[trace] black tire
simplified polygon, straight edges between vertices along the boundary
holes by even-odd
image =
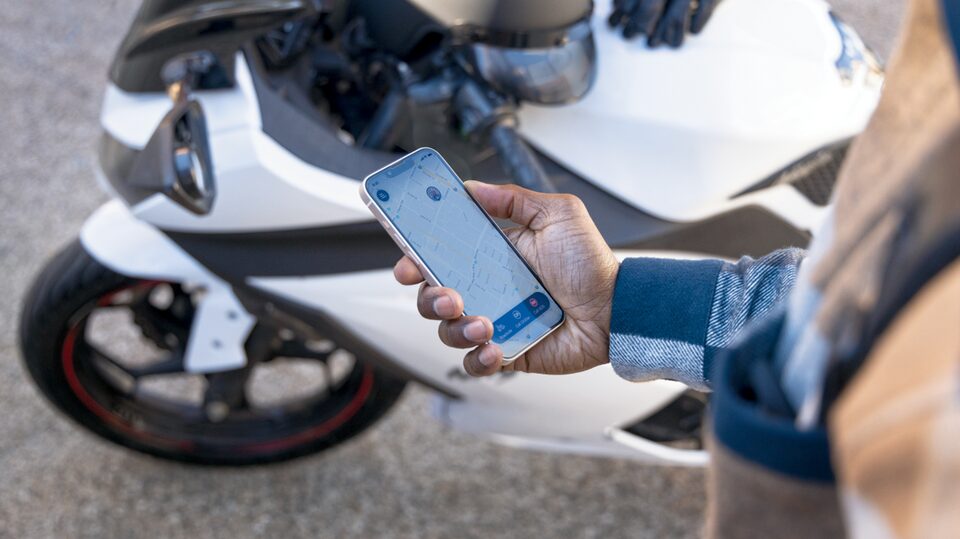
[[[84,328],[89,315],[104,296],[134,285],[139,281],[111,271],[92,258],[77,240],[51,260],[36,280],[25,298],[20,323],[20,346],[26,367],[42,394],[64,414],[98,436],[125,447],[161,458],[193,463],[217,465],[242,465],[277,462],[322,451],[347,440],[368,428],[396,403],[407,382],[357,359],[349,376],[359,381],[354,395],[333,395],[300,413],[306,418],[283,424],[284,432],[262,429],[254,435],[237,434],[235,425],[230,436],[218,438],[214,435],[217,426],[212,423],[207,431],[195,425],[192,434],[163,431],[161,436],[140,418],[130,419],[130,403],[125,403],[123,395],[91,392],[100,382],[95,379],[97,370],[83,363],[77,328]]]

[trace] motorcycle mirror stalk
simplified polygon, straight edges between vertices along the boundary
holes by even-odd
[[[173,103],[171,110],[163,117],[144,148],[138,155],[131,169],[129,187],[138,191],[141,196],[161,193],[185,209],[197,215],[206,215],[212,210],[216,194],[212,159],[204,111],[199,101],[192,97],[191,89],[202,74],[215,65],[215,58],[210,52],[197,52],[177,56],[166,63],[162,72],[163,79],[167,86],[167,92]]]

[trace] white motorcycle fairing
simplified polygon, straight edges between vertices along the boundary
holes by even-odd
[[[608,366],[564,377],[507,374],[482,380],[469,377],[461,368],[461,352],[444,347],[436,337],[435,325],[410,312],[415,303],[416,288],[397,286],[389,269],[321,278],[251,279],[251,285],[304,304],[335,317],[360,337],[427,383],[444,389],[458,398],[437,395],[436,416],[460,430],[487,435],[513,446],[622,457],[684,465],[702,465],[703,455],[651,443],[649,455],[615,442],[605,433],[607,428],[626,425],[661,408],[685,389],[681,383],[657,380],[639,386],[617,377]],[[235,331],[237,327],[225,326],[230,311],[241,311],[247,332],[253,323],[227,284],[211,274],[155,228],[140,221],[117,200],[106,204],[88,219],[80,238],[90,254],[116,271],[149,279],[177,280],[207,288],[208,294],[227,299],[216,304],[204,319],[198,311],[192,330],[187,362],[189,372],[210,372],[238,367],[246,334]],[[195,340],[214,338],[229,344],[240,356],[217,355],[220,365],[188,358],[192,350],[205,355],[211,348],[192,348]],[[137,258],[124,255],[134,250],[153,254]]]
[[[196,311],[184,359],[185,371],[193,373],[209,373],[241,368],[247,363],[243,345],[256,321],[243,307],[228,284],[188,256],[168,238],[155,228],[135,218],[118,199],[101,206],[86,222],[81,230],[80,239],[87,251],[100,262],[112,270],[125,275],[151,280],[168,280],[203,289],[205,294]]]
[[[437,340],[435,324],[416,315],[415,288],[397,286],[388,267],[310,275],[249,275],[229,285],[170,238],[170,234],[237,234],[369,223],[370,216],[357,196],[357,181],[306,162],[264,132],[258,92],[244,54],[237,53],[235,88],[195,93],[206,111],[218,196],[210,215],[197,216],[157,194],[127,209],[119,200],[108,203],[87,220],[81,236],[84,247],[99,261],[117,272],[136,277],[184,281],[206,288],[214,307],[202,307],[192,329],[186,365],[195,373],[233,369],[245,362],[242,345],[254,319],[243,311],[232,287],[246,285],[324,313],[420,380],[457,397],[438,396],[437,414],[450,425],[516,446],[618,456],[671,464],[698,465],[705,461],[703,452],[674,449],[632,436],[619,429],[656,412],[686,389],[683,385],[665,380],[635,385],[616,377],[609,365],[571,376],[504,375],[478,380],[463,373],[460,352],[446,348]],[[521,131],[534,146],[608,193],[649,214],[684,221],[718,214],[749,205],[764,207],[800,230],[813,230],[825,212],[788,185],[777,185],[737,197],[733,196],[815,149],[860,132],[879,96],[880,82],[859,71],[849,79],[836,68],[846,46],[824,3],[817,0],[782,0],[773,13],[765,0],[725,0],[707,29],[682,49],[649,51],[640,43],[626,43],[606,27],[601,5],[593,17],[600,64],[595,87],[581,103],[555,108],[523,106]],[[141,149],[170,105],[165,94],[126,93],[111,84],[104,99],[102,123],[107,134],[130,148]],[[617,256],[650,256],[657,253],[619,250]]]
[[[729,208],[730,197],[825,144],[849,138],[863,130],[879,98],[882,79],[865,57],[851,70],[841,69],[850,57],[870,54],[852,31],[831,16],[828,3],[818,0],[723,0],[701,35],[689,36],[682,49],[647,50],[642,40],[626,41],[604,26],[610,2],[596,2],[594,24],[599,70],[594,86],[581,101],[560,107],[524,106],[520,114],[520,130],[530,142],[574,171],[612,193],[659,217],[681,221],[695,220]],[[736,203],[769,205],[779,213],[793,206],[803,207],[803,201],[770,200],[758,195]],[[813,217],[797,213],[794,224],[813,231]],[[584,125],[592,126],[585,140]]]

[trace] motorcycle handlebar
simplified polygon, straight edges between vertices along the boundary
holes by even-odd
[[[506,109],[475,81],[467,79],[458,90],[454,99],[454,104],[460,118],[461,126],[465,133],[484,133],[489,142],[498,154],[507,173],[521,186],[541,192],[556,192],[556,188],[541,166],[535,155],[515,129],[515,119],[512,109]]]
[[[531,149],[521,137],[513,126],[501,121],[490,128],[489,137],[490,142],[499,155],[508,174],[513,177],[516,183],[531,190],[548,193],[557,192],[557,189],[542,167]]]

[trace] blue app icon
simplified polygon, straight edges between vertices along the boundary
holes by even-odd
[[[494,331],[493,342],[501,344],[523,329],[549,309],[550,304],[546,295],[540,292],[535,292],[494,322]]]
[[[385,202],[389,200],[389,195],[385,190],[381,189],[376,192],[376,196],[380,201]]]
[[[434,186],[431,186],[426,189],[426,193],[431,200],[438,201],[441,199],[441,193],[439,189]]]

